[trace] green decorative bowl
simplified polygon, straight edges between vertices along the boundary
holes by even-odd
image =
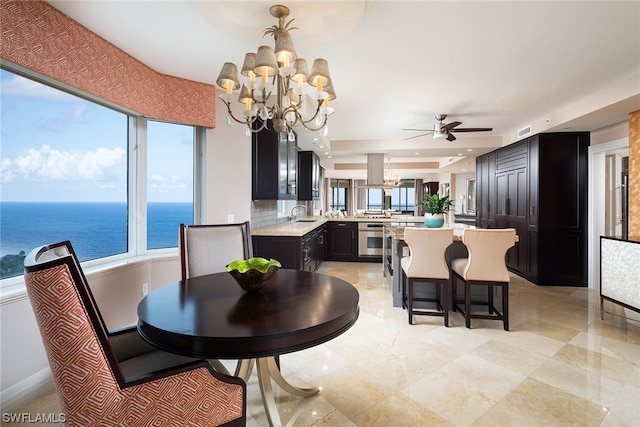
[[[227,266],[227,270],[232,276],[243,290],[250,292],[257,292],[263,288],[281,265],[278,261],[273,259],[267,260],[265,258],[255,257],[247,260],[238,260],[234,261]]]

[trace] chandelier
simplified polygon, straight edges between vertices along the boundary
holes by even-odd
[[[285,5],[275,5],[270,8],[270,14],[278,20],[278,24],[264,30],[264,36],[271,35],[275,41],[275,49],[269,46],[260,46],[256,53],[246,53],[241,72],[248,80],[241,87],[236,64],[229,62],[225,62],[215,83],[226,91],[225,97],[220,97],[227,107],[227,124],[231,125],[233,120],[238,123],[248,125],[247,134],[259,131],[267,127],[268,120],[272,120],[274,129],[279,133],[288,132],[290,140],[294,138],[293,129],[298,123],[308,130],[317,131],[323,129],[326,136],[328,116],[334,111],[327,103],[336,98],[329,72],[327,60],[321,58],[315,59],[309,73],[306,59],[297,57],[290,31],[298,28],[290,26],[294,19],[284,22],[290,11]],[[242,118],[238,118],[233,114],[231,106],[231,94],[240,88],[238,101],[244,105]],[[312,88],[309,92],[304,92],[304,82]]]
[[[401,177],[393,174],[390,168],[390,157],[388,165],[387,163],[387,168],[384,173],[384,187],[383,187],[385,195],[390,196],[392,193],[394,188],[400,186],[401,182]]]

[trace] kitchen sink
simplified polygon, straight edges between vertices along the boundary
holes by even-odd
[[[294,222],[310,223],[315,222],[318,220],[314,219],[299,219]]]

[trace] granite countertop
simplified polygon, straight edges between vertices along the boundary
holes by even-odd
[[[420,216],[410,216],[399,216],[380,218],[372,218],[357,216],[335,217],[314,216],[310,217],[302,217],[297,221],[293,222],[291,221],[283,222],[256,229],[251,230],[252,236],[289,236],[300,237],[329,221],[342,222],[358,222],[377,223],[412,224],[419,223],[423,224],[424,218]]]
[[[297,221],[291,221],[283,222],[252,230],[251,231],[252,236],[291,236],[298,237],[302,236],[327,222],[327,218],[320,216],[315,216],[311,217],[302,217]]]
[[[393,239],[398,240],[404,240],[404,231],[406,227],[419,227],[423,228],[425,227],[424,223],[418,224],[405,223],[397,222],[391,222],[385,225],[385,232],[389,233]],[[451,224],[445,224],[445,228],[453,228],[454,232],[454,241],[461,241],[462,235],[462,231],[467,228],[475,228],[475,226],[473,225],[458,223]]]

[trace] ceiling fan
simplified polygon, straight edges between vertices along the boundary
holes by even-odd
[[[456,121],[447,124],[443,123],[447,116],[446,114],[440,114],[435,116],[438,121],[432,130],[426,129],[402,129],[402,130],[426,132],[415,136],[404,138],[406,140],[417,138],[426,135],[433,134],[435,139],[443,139],[445,138],[449,141],[453,141],[457,139],[451,132],[469,132],[492,131],[493,128],[458,128],[456,127],[463,123]]]

